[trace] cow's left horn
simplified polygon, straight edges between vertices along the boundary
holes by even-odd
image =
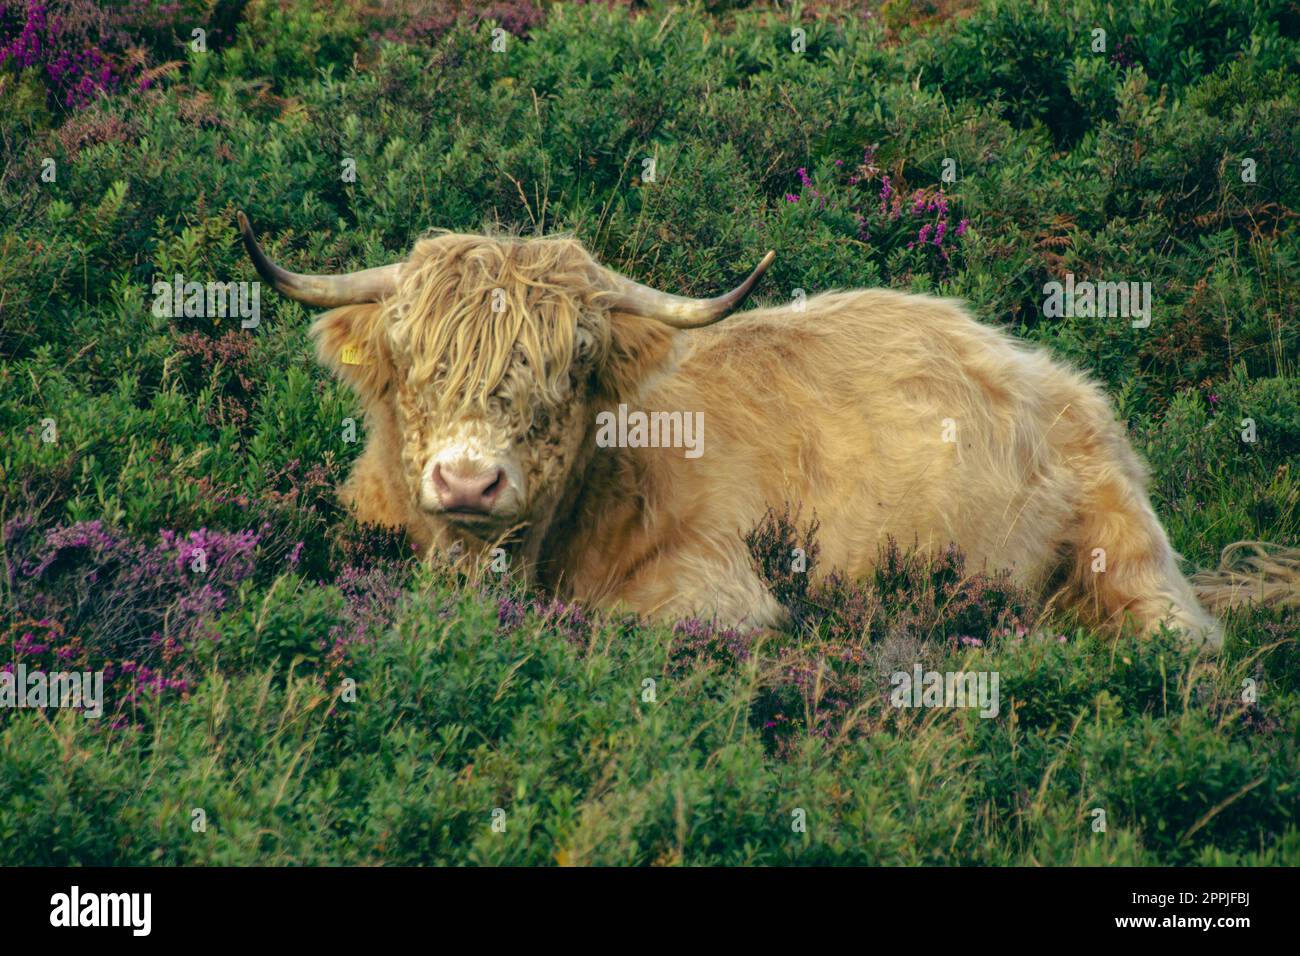
[[[338,275],[311,275],[295,273],[284,269],[269,259],[259,245],[249,222],[243,211],[237,211],[237,218],[245,247],[258,273],[279,292],[305,304],[323,308],[333,308],[345,305],[378,301],[396,290],[400,263]]]
[[[698,328],[712,324],[724,318],[744,301],[775,258],[775,252],[769,251],[745,281],[728,293],[711,299],[696,299],[665,293],[617,275],[616,298],[612,305],[612,309],[651,318],[680,329]]]

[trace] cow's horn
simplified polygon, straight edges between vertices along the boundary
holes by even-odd
[[[744,301],[775,258],[775,252],[769,251],[745,281],[728,293],[711,299],[695,299],[665,293],[617,275],[616,298],[612,305],[613,309],[654,319],[676,328],[687,329],[707,326],[724,318]]]
[[[396,290],[400,263],[338,275],[310,275],[291,272],[271,261],[259,246],[252,228],[243,211],[237,211],[237,217],[245,247],[258,273],[279,292],[302,303],[323,308],[332,308],[356,303],[376,302]]]

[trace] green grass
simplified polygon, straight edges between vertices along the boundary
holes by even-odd
[[[1270,731],[1244,726],[1236,699],[1249,664],[1191,665],[1171,642],[1033,641],[1018,647],[948,656],[947,665],[1001,673],[1002,714],[994,721],[960,710],[894,711],[878,693],[863,700],[853,733],[840,740],[803,739],[782,759],[773,759],[748,716],[762,695],[762,666],[700,666],[675,676],[670,661],[673,636],[664,629],[600,627],[581,645],[568,644],[536,619],[503,634],[491,606],[426,580],[392,630],[357,654],[346,675],[356,681],[355,702],[344,702],[342,679],[325,683],[280,666],[235,673],[215,658],[188,700],[150,704],[139,732],[94,733],[72,713],[8,722],[0,751],[0,829],[8,863],[392,864],[689,863],[1027,864],[1295,863],[1294,695],[1272,705],[1290,724]],[[1092,831],[1095,808],[1106,811],[1106,832]],[[206,832],[192,831],[194,808],[206,813]],[[806,833],[791,830],[796,809],[805,811]],[[505,810],[505,832],[492,829],[496,809]],[[655,680],[654,702],[645,700],[645,679]]]
[[[728,635],[591,615],[413,566],[403,543],[354,524],[332,497],[361,446],[342,439],[357,402],[311,360],[305,309],[267,291],[260,327],[151,314],[156,279],[253,280],[232,219],[244,207],[279,261],[312,272],[392,262],[429,227],[571,230],[606,264],[676,293],[712,294],[775,248],[759,302],[835,288],[884,285],[964,298],[979,317],[1047,347],[1102,380],[1153,471],[1153,502],[1189,568],[1212,565],[1221,547],[1242,537],[1300,544],[1300,237],[1300,18],[1286,2],[984,3],[951,18],[944,5],[891,4],[874,20],[832,5],[802,18],[807,50],[791,52],[788,8],[545,5],[529,34],[492,53],[490,21],[422,31],[357,2],[190,5],[195,22],[236,24],[238,32],[199,54],[137,24],[152,63],[184,61],[146,90],[125,89],[69,113],[35,70],[0,65],[0,479],[4,548],[0,659],[111,669],[111,716],[0,709],[0,864],[1300,864],[1300,615],[1295,611],[1236,611],[1218,661],[1200,660],[1173,640],[1094,634],[1051,616],[1024,638],[945,625],[921,576],[881,600],[889,625],[852,634],[829,618],[788,634]],[[888,674],[899,660],[1000,674],[1000,714],[891,708]],[[1042,317],[1042,285],[1064,275],[1152,282],[1154,322]],[[881,174],[903,195],[939,189],[968,230],[945,248],[906,248],[921,221],[879,215]],[[202,528],[214,569],[203,578],[175,565],[177,542]],[[122,665],[141,664],[174,683],[153,691]],[[1107,54],[1089,51],[1096,26],[1108,30]],[[246,566],[234,531],[256,533]],[[1241,181],[1241,159],[1256,160],[1256,182]],[[340,179],[343,158],[356,159],[356,182]]]

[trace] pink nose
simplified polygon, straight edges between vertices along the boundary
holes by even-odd
[[[444,510],[452,512],[489,514],[494,503],[508,483],[504,471],[500,468],[492,468],[468,477],[444,470],[440,464],[433,467],[432,478],[433,487]]]

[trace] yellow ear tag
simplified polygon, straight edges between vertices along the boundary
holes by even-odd
[[[369,364],[365,359],[364,353],[359,346],[354,343],[347,343],[342,349],[341,356],[341,360],[344,365],[349,365],[360,366]]]

